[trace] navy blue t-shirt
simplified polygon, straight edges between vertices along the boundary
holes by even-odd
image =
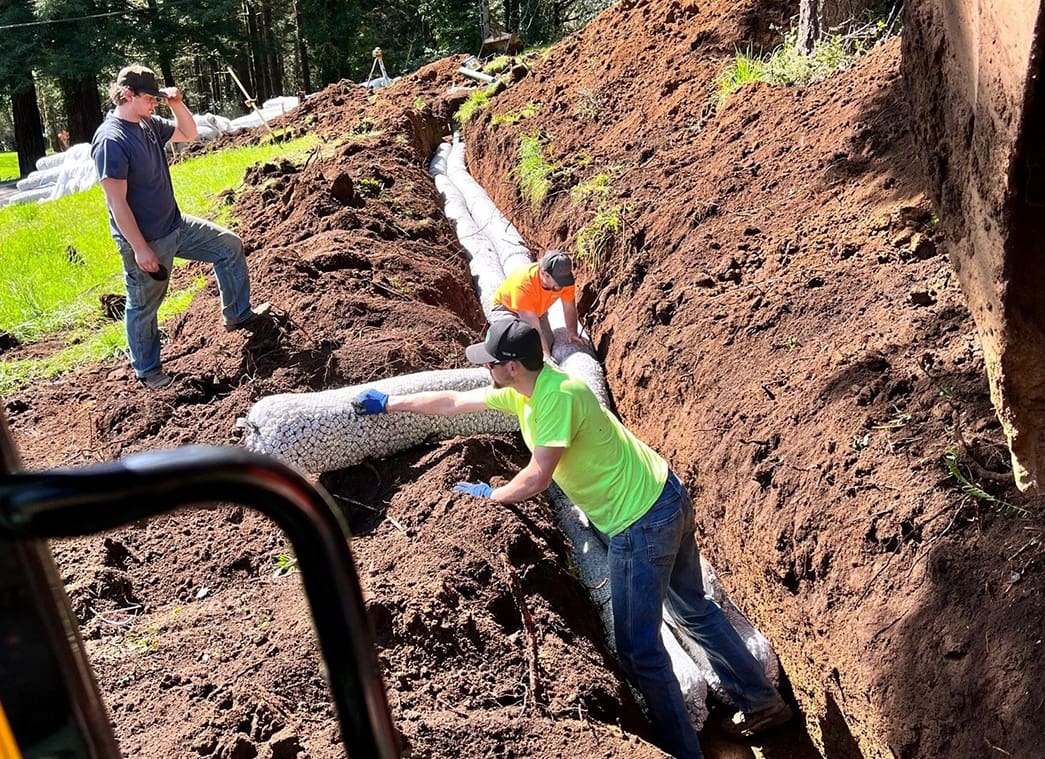
[[[127,201],[145,241],[157,240],[175,231],[180,224],[181,215],[175,199],[164,147],[177,129],[173,121],[156,117],[147,117],[136,123],[119,118],[111,111],[93,136],[91,152],[100,179],[113,178],[127,181]],[[111,234],[118,240],[123,239],[110,210],[109,214]]]

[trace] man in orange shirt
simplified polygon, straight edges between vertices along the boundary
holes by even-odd
[[[553,334],[547,316],[548,311],[557,300],[561,298],[568,341],[585,345],[585,340],[577,334],[578,316],[575,300],[574,279],[571,260],[566,253],[554,250],[547,252],[540,262],[518,269],[508,276],[495,293],[492,320],[516,317],[535,329],[540,336],[544,358],[548,361],[552,359]]]

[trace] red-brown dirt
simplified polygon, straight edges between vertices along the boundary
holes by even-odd
[[[713,79],[737,46],[773,44],[790,4],[624,0],[542,58],[464,127],[471,170],[535,248],[574,247],[579,231],[601,210],[623,208],[624,228],[581,273],[581,314],[603,361],[616,408],[627,424],[671,460],[695,494],[701,545],[739,605],[774,643],[802,716],[793,728],[767,737],[759,752],[768,757],[1032,757],[1041,753],[1042,503],[1017,494],[988,396],[979,341],[946,258],[907,123],[897,40],[882,44],[845,71],[807,88],[748,86],[715,110]],[[252,170],[235,206],[257,296],[274,304],[274,315],[253,334],[222,331],[213,286],[167,326],[164,365],[180,377],[168,391],[141,390],[121,362],[89,367],[6,398],[7,413],[28,469],[77,465],[182,443],[237,443],[234,421],[263,395],[336,387],[417,370],[457,366],[483,326],[467,267],[424,167],[462,95],[449,92],[460,58],[435,63],[372,97],[348,82],[329,87],[290,115],[294,128],[323,134],[324,148],[301,167],[278,161]],[[447,492],[453,481],[510,475],[527,457],[513,437],[480,437],[433,445],[320,478],[345,508],[395,723],[411,756],[659,756],[608,653],[593,610],[570,576],[565,547],[542,498],[508,509]],[[276,558],[291,551],[276,528],[247,509],[223,506],[159,517],[100,536],[55,542],[54,548],[122,748],[127,756],[280,757],[341,755],[336,724],[296,576],[273,576]],[[549,198],[536,208],[519,197],[515,168],[521,134],[543,135],[547,160],[558,165]],[[968,478],[1029,515],[1015,514],[963,493],[943,462],[951,449]],[[605,195],[569,191],[601,171],[612,177]],[[708,756],[752,755],[708,733]],[[512,585],[520,588],[534,626],[525,626]],[[175,283],[199,272],[177,269]]]

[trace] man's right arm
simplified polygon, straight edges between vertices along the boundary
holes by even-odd
[[[100,181],[108,206],[114,218],[117,228],[133,249],[138,267],[147,272],[155,272],[159,270],[159,261],[154,252],[144,238],[142,234],[127,200],[127,181],[123,179],[105,178]]]
[[[451,416],[484,410],[488,407],[485,401],[488,389],[484,387],[463,392],[455,391],[430,391],[404,395],[385,395],[373,389],[364,391],[352,402],[358,412],[365,414],[389,412],[409,412],[430,415]]]

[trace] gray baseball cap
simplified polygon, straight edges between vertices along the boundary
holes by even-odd
[[[575,281],[572,270],[572,262],[569,256],[561,251],[553,250],[547,252],[541,261],[541,266],[561,288],[573,285]]]

